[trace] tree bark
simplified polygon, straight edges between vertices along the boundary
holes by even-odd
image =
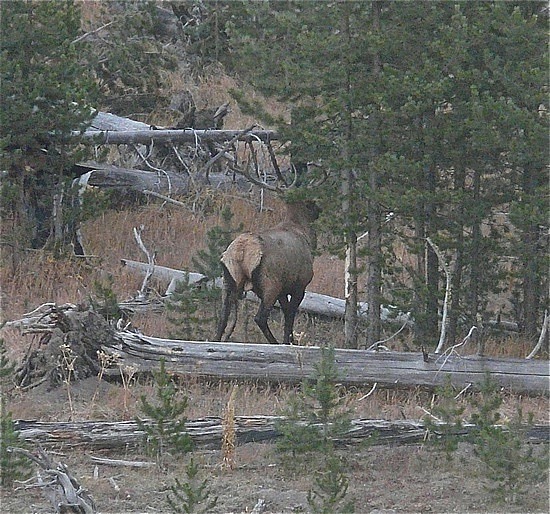
[[[103,421],[51,422],[24,420],[14,420],[14,428],[23,440],[36,444],[68,448],[112,449],[142,445],[146,433],[141,431],[135,421],[123,421],[117,422]],[[400,444],[421,443],[425,441],[427,430],[425,422],[421,420],[400,420],[394,421],[359,419],[353,419],[349,431],[339,440],[345,444],[356,443],[360,444],[370,438],[374,444]],[[276,426],[286,418],[275,416],[235,416],[236,439],[239,444],[255,442],[272,441],[281,436]],[[223,419],[218,417],[209,417],[186,421],[186,430],[197,448],[220,449],[223,436]],[[530,442],[547,442],[550,438],[550,427],[546,425],[535,425],[526,428],[526,440]],[[465,423],[457,435],[461,437],[467,436],[476,426]],[[437,424],[435,437],[440,437],[445,424]]]
[[[345,306],[344,329],[344,348],[358,348],[358,311],[357,258],[357,237],[354,219],[354,214],[356,210],[356,202],[354,172],[347,164],[341,172],[342,186],[342,212],[344,220],[345,230],[346,257],[345,278]],[[345,40],[343,60],[345,67],[346,80],[345,117],[345,132],[344,147],[342,153],[342,159],[345,164],[350,162],[350,150],[354,136],[352,124],[352,116],[353,106],[351,102],[352,92],[351,65],[349,58],[352,42],[350,22],[349,4],[343,3],[343,17],[342,27]]]
[[[481,215],[478,210],[481,199],[481,171],[474,169],[472,189],[473,199],[475,207],[474,212],[470,214],[472,218],[471,247],[470,256],[470,283],[468,289],[468,324],[472,325],[476,324],[480,308],[480,284],[481,276],[484,266],[481,261],[482,236],[481,226],[482,222]]]
[[[454,212],[456,254],[452,278],[451,291],[452,289],[451,303],[449,315],[449,322],[448,341],[451,346],[455,344],[458,331],[458,323],[462,301],[462,281],[464,262],[464,221],[465,217],[464,208],[464,200],[460,193],[464,193],[466,185],[465,181],[466,175],[464,166],[456,166],[454,177],[454,188],[460,198]]]
[[[186,129],[166,129],[150,130],[124,131],[116,131],[112,132],[106,131],[88,130],[82,134],[78,133],[74,135],[81,138],[83,144],[99,145],[100,144],[142,144],[146,145],[168,143],[194,143],[203,141],[220,142],[225,142],[235,138],[240,141],[244,141],[253,142],[259,140],[266,142],[277,140],[278,136],[277,132],[270,130],[261,130],[245,132],[236,130],[222,130],[208,129],[204,130]]]
[[[48,379],[52,388],[64,382],[64,372],[59,363],[68,351],[75,359],[71,377],[75,379],[96,376],[101,370],[104,376],[120,376],[120,366],[132,366],[140,373],[149,373],[158,368],[160,361],[165,359],[167,371],[187,376],[258,380],[296,383],[316,376],[316,367],[322,354],[320,348],[288,345],[204,342],[162,339],[127,331],[116,331],[99,313],[67,304],[59,307],[51,304],[34,312],[36,321],[26,323],[26,333],[42,333],[42,343],[26,357],[16,375],[17,384],[26,388]],[[449,377],[454,386],[462,388],[468,385],[481,386],[489,373],[497,384],[518,393],[535,394],[549,394],[548,361],[537,361],[521,359],[497,359],[470,355],[462,357],[447,353],[439,355],[405,352],[379,352],[344,349],[334,349],[339,384],[358,385],[375,382],[386,387],[423,386],[429,388],[444,385]],[[109,354],[116,358],[116,365],[105,370],[98,360],[98,352]]]
[[[104,351],[119,354],[122,362],[147,372],[157,368],[161,358],[165,358],[167,371],[184,375],[201,376],[214,376],[227,379],[246,379],[296,383],[315,376],[315,367],[320,357],[320,349],[316,347],[242,343],[197,342],[161,339],[125,332],[118,332],[111,345],[104,347]],[[449,377],[454,386],[462,388],[470,384],[475,388],[482,386],[488,372],[497,384],[518,393],[533,394],[548,394],[550,385],[548,381],[548,362],[519,359],[497,359],[472,355],[461,357],[446,354],[425,356],[421,353],[411,352],[378,352],[344,349],[335,349],[335,357],[339,383],[346,385],[357,385],[375,382],[386,387],[401,387],[420,386],[431,388],[444,385]]]
[[[373,144],[368,172],[368,183],[369,197],[367,201],[368,230],[367,247],[368,260],[367,269],[367,302],[369,307],[367,317],[366,347],[370,348],[380,340],[381,330],[381,323],[380,319],[382,278],[381,271],[382,254],[381,209],[378,198],[379,192],[379,183],[378,172],[373,164],[381,150],[380,131],[379,106],[375,103],[374,107],[376,111],[371,113],[370,125],[371,129],[371,137]],[[372,2],[373,16],[372,29],[375,34],[379,34],[381,30],[380,20],[381,6],[380,2]],[[378,81],[381,69],[381,59],[377,50],[373,56],[373,69],[372,73],[374,82]]]
[[[157,128],[150,125],[127,118],[99,111],[90,126],[83,134],[77,133],[73,134],[82,138],[82,143],[93,144],[142,144],[176,142],[196,143],[202,141],[212,141],[223,142],[228,141],[236,137],[240,140],[245,141],[261,140],[265,142],[278,139],[278,134],[271,130],[260,130],[256,131],[250,130],[241,131],[237,130],[219,130],[171,129]]]
[[[432,249],[430,245],[426,244],[426,289],[425,312],[425,324],[423,332],[424,337],[423,344],[427,343],[431,345],[437,341],[438,327],[439,301],[438,303],[440,274],[439,271],[439,261],[436,252]],[[435,203],[435,195],[437,188],[437,171],[432,163],[426,170],[426,187],[429,195],[425,207],[426,236],[432,238],[437,232],[436,219],[437,211]]]
[[[522,325],[523,333],[530,339],[535,339],[537,334],[537,322],[538,318],[541,287],[541,279],[539,273],[537,261],[538,257],[539,226],[535,223],[527,220],[522,231],[521,236],[522,253],[521,274],[523,303],[522,308]],[[536,183],[535,182],[535,173],[528,164],[524,169],[522,179],[523,193],[527,198],[535,196]]]

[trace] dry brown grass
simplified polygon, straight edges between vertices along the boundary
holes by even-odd
[[[142,394],[151,399],[155,396],[155,388],[151,378],[141,376],[134,379],[126,390],[119,381],[109,383],[94,377],[73,383],[71,391],[73,407],[72,416],[75,420],[93,419],[98,420],[129,420],[141,416],[139,400]],[[352,418],[397,420],[402,419],[422,419],[433,410],[434,393],[420,387],[405,389],[377,389],[370,395],[371,385],[341,388],[342,399]],[[233,397],[234,416],[271,415],[280,414],[291,399],[299,393],[300,386],[250,381],[239,381],[239,386]],[[223,416],[236,381],[202,379],[193,377],[177,377],[178,390],[189,398],[189,406],[186,413],[189,420],[209,416]],[[24,392],[16,392],[10,407],[14,418],[67,421],[72,414],[66,409],[59,409],[59,405],[67,404],[66,388],[49,389],[39,388]],[[514,419],[519,407],[524,414],[533,413],[535,423],[545,423],[548,419],[548,399],[543,396],[525,396],[502,393],[503,403],[500,409],[503,421]],[[469,419],[472,409],[469,399],[471,392],[459,396],[458,404],[465,408],[464,419]]]

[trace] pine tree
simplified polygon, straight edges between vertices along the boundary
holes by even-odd
[[[316,194],[326,197],[326,208],[321,222],[342,256],[347,245],[353,263],[354,234],[369,231],[365,256],[368,266],[367,302],[372,306],[367,332],[371,341],[379,333],[377,305],[384,300],[413,312],[418,342],[436,342],[444,285],[441,266],[426,238],[431,238],[450,260],[452,271],[451,338],[487,317],[490,295],[500,294],[510,266],[517,278],[517,312],[524,331],[533,334],[545,301],[548,279],[545,240],[548,224],[545,163],[548,153],[546,91],[548,60],[545,27],[547,21],[542,2],[388,2],[284,2],[253,4],[232,19],[228,30],[240,70],[254,86],[290,105],[291,124],[278,119],[280,133],[291,141],[290,154],[296,162],[320,161],[331,176]],[[394,253],[404,244],[412,257],[399,261]],[[353,278],[362,268],[350,264],[350,299],[354,290]],[[346,344],[355,345],[351,334]],[[460,318],[469,326],[460,328]],[[505,299],[512,300],[509,288]]]
[[[25,457],[11,451],[11,448],[24,445],[14,427],[12,414],[8,409],[8,389],[10,381],[13,378],[14,364],[7,358],[4,340],[0,338],[0,484],[4,487],[9,487],[13,485],[14,481],[26,479],[30,474],[30,461]]]
[[[185,430],[185,424],[187,420],[185,414],[188,404],[187,395],[179,399],[175,384],[166,370],[164,358],[160,360],[160,369],[153,373],[155,382],[157,399],[154,403],[150,402],[145,395],[141,396],[140,410],[151,421],[150,425],[140,418],[135,418],[138,425],[146,434],[145,443],[149,452],[156,457],[159,468],[164,468],[166,453],[170,451],[175,451],[181,453],[188,453],[192,447],[192,441],[189,435]]]
[[[72,164],[82,156],[79,152],[77,139],[70,136],[72,132],[82,130],[92,117],[96,89],[91,72],[82,62],[82,46],[75,42],[80,31],[80,16],[78,8],[74,2],[34,1],[2,2],[1,7],[1,40],[0,71],[2,78],[0,123],[1,131],[0,142],[1,166],[7,173],[2,182],[2,215],[9,214],[14,220],[12,236],[15,247],[41,247],[48,241],[57,247],[65,244],[67,220],[61,219],[63,199],[68,193],[68,181]],[[54,223],[54,206],[57,218]]]

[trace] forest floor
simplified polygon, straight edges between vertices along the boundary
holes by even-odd
[[[248,443],[236,447],[234,469],[223,469],[221,450],[195,450],[186,455],[167,455],[162,472],[155,466],[146,469],[96,464],[91,457],[154,462],[143,450],[132,448],[116,450],[93,450],[82,448],[47,447],[53,461],[66,463],[70,472],[91,495],[100,513],[173,513],[167,501],[167,496],[176,478],[185,483],[185,468],[191,456],[199,466],[199,480],[206,480],[211,498],[217,497],[217,506],[206,511],[214,513],[250,513],[261,499],[264,513],[312,512],[307,493],[313,486],[314,470],[322,466],[319,456],[303,461],[285,458],[274,443]],[[346,499],[354,502],[356,513],[407,512],[549,512],[548,483],[530,484],[515,502],[497,499],[488,489],[492,485],[470,444],[462,443],[449,463],[443,453],[423,444],[403,445],[351,445],[337,450],[339,456],[345,459],[349,486]],[[87,419],[132,419],[139,414],[139,397],[144,394],[151,398],[155,395],[154,384],[136,382],[125,388],[121,385],[91,378],[71,384],[70,391],[64,386],[48,389],[44,385],[15,396],[11,406],[15,418],[65,421]],[[396,419],[404,417],[419,418],[422,411],[430,406],[432,394],[426,391],[379,391],[365,399],[363,389],[345,391],[345,399],[354,417]],[[236,415],[275,414],[297,391],[295,387],[255,384],[241,384],[236,399]],[[179,385],[189,400],[187,419],[209,415],[221,415],[228,398],[231,384],[212,381],[193,380]],[[0,511],[12,514],[53,512],[41,489],[19,487],[14,490],[2,490]],[[544,421],[547,411],[547,398],[519,398],[508,394],[501,410],[506,417],[520,403],[534,414],[538,422]],[[533,445],[535,452],[541,453],[546,445]],[[68,400],[68,391],[71,395],[72,413]]]
[[[233,198],[209,205],[209,214],[193,213],[168,206],[144,205],[129,210],[108,210],[85,224],[83,232],[91,258],[84,262],[75,258],[55,259],[43,252],[32,252],[6,259],[0,271],[4,320],[17,319],[44,302],[85,303],[97,297],[98,286],[112,290],[121,301],[138,291],[143,279],[120,265],[120,258],[144,260],[132,236],[132,227],[145,225],[145,245],[157,252],[157,264],[192,271],[192,257],[204,243],[206,230],[218,223],[223,202],[230,202],[236,218],[248,228],[276,223],[278,209],[268,209],[260,215],[250,202]],[[337,450],[347,463],[349,486],[346,499],[353,500],[356,513],[386,512],[549,512],[549,483],[533,483],[515,503],[498,502],[486,488],[491,485],[471,446],[463,443],[452,462],[424,445],[348,447]],[[273,443],[248,443],[236,448],[236,464],[233,470],[223,470],[221,450],[194,450],[192,455],[218,504],[212,513],[251,513],[260,500],[264,501],[263,513],[311,512],[307,497],[312,485],[317,459],[291,470],[284,464]],[[184,482],[187,457],[175,455],[167,459],[163,471],[96,464],[91,455],[138,461],[153,460],[142,452],[134,449],[105,451],[56,447],[47,449],[54,460],[63,462],[93,497],[100,513],[172,513],[166,499],[176,478]],[[89,420],[131,420],[139,415],[138,402],[143,393],[151,400],[156,396],[151,381],[133,381],[128,387],[91,378],[70,384],[71,407],[66,386],[49,389],[44,385],[25,391],[15,390],[7,403],[14,419],[33,419],[46,421]],[[353,418],[384,419],[421,419],[433,408],[434,393],[421,390],[377,390],[365,399],[371,385],[342,391]],[[280,413],[297,391],[295,387],[241,382],[235,405],[235,415],[271,415]],[[182,394],[189,396],[188,419],[223,415],[232,383],[181,379]],[[53,512],[40,488],[2,489],[0,511],[12,514]],[[308,290],[342,297],[343,261],[325,254],[316,257],[315,278]],[[341,347],[342,322],[322,320],[300,314],[295,329],[304,345],[330,341]],[[500,411],[504,420],[512,419],[518,408],[533,413],[535,422],[548,423],[548,398],[505,394]],[[495,335],[486,343],[487,354],[502,357],[526,356],[532,345],[513,336]],[[165,313],[149,313],[133,317],[132,325],[150,336],[169,337],[172,329]],[[19,363],[31,345],[37,345],[37,336],[23,336],[19,331],[5,327],[0,333],[6,344],[8,358]],[[254,315],[244,308],[235,336],[243,340],[261,342],[261,335],[249,320]],[[405,334],[388,345],[392,350],[410,350],[415,343]],[[167,284],[152,282],[151,286],[162,293]],[[274,330],[280,334],[280,320],[273,319]],[[534,445],[535,451],[540,452],[544,445]]]

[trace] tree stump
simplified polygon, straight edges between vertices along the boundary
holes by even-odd
[[[98,352],[103,345],[112,345],[115,338],[115,329],[98,313],[89,307],[69,306],[50,306],[49,311],[41,317],[48,320],[48,324],[30,331],[42,333],[37,346],[32,345],[16,372],[16,382],[20,387],[29,388],[47,381],[50,387],[55,387],[70,380],[78,380],[97,375],[100,370]]]

